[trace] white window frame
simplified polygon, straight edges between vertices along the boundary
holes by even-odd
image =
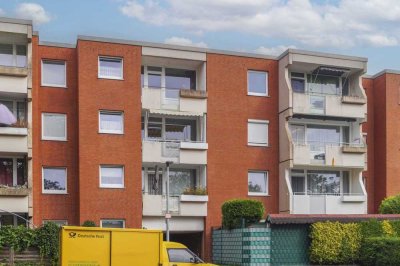
[[[247,176],[247,180],[249,181],[249,173],[263,173],[265,178],[266,191],[265,193],[259,192],[250,192],[248,188],[247,187],[248,195],[249,196],[269,196],[269,172],[265,170],[248,170]],[[248,182],[246,183],[248,184]]]
[[[125,219],[100,219],[100,227],[103,227],[103,222],[107,222],[122,221],[123,223],[123,227],[121,228],[126,228],[125,221]]]
[[[98,78],[101,79],[108,79],[119,80],[123,80],[124,78],[124,61],[123,57],[113,56],[98,56]],[[101,59],[117,59],[121,60],[121,75],[120,77],[110,76],[101,75],[100,72],[100,63]]]
[[[13,163],[13,186],[17,186],[18,173],[17,164],[17,159],[24,159],[24,157],[22,156],[8,155],[4,155],[6,156],[2,156],[2,158],[7,159],[12,159]],[[25,171],[27,170],[28,164],[26,160],[25,165]],[[27,176],[25,176],[26,178],[27,180]],[[27,182],[28,184],[28,179]]]
[[[63,167],[51,166],[42,166],[42,193],[45,194],[68,194],[68,171],[67,167],[61,166]],[[65,169],[65,190],[45,190],[44,185],[44,170],[45,168],[50,169]]]
[[[61,113],[55,113],[43,112],[42,115],[41,125],[42,133],[42,140],[60,141],[67,141],[67,130],[68,132],[67,125],[67,114]],[[56,137],[52,137],[44,136],[44,118],[47,114],[54,115],[61,115],[65,116],[65,136],[64,138]]]
[[[49,59],[42,59],[41,62],[41,86],[52,87],[67,88],[67,63],[65,60]],[[44,71],[43,70],[43,66],[44,62],[63,62],[64,64],[64,74],[65,84],[59,85],[61,84],[48,84],[43,82],[43,75]]]
[[[122,189],[125,188],[125,181],[124,183],[125,175],[125,166],[123,165],[116,165],[102,164],[100,165],[99,166],[99,187],[102,188]],[[122,168],[122,184],[120,185],[114,185],[106,184],[102,184],[102,168]]]
[[[120,135],[124,134],[124,112],[122,111],[101,110],[100,109],[98,114],[99,118],[99,121],[98,132],[104,134],[115,134]],[[117,130],[107,130],[101,129],[101,114],[117,114],[121,115],[122,119],[122,129],[121,131]]]
[[[28,66],[28,47],[27,43],[23,43],[17,42],[18,43],[1,42],[0,44],[11,45],[13,46],[13,55],[12,53],[13,60],[13,64],[11,65],[4,65],[2,66],[10,67],[23,68],[27,68]],[[18,45],[27,47],[26,48],[26,56],[25,65],[26,66],[22,67],[17,66],[17,47]]]
[[[252,119],[248,119],[247,126],[247,140],[248,146],[269,147],[269,120],[264,120]],[[267,143],[255,143],[249,142],[249,123],[259,124],[263,124],[267,125]]]
[[[254,96],[267,97],[269,92],[268,83],[269,76],[269,72],[265,71],[257,70],[248,70],[247,73],[247,95]],[[249,74],[251,73],[265,73],[266,77],[266,81],[265,79],[266,85],[266,89],[265,93],[261,93],[251,92],[249,91],[250,87],[250,81]]]

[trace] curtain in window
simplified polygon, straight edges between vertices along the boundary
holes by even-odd
[[[42,84],[48,85],[52,85],[65,86],[66,84],[65,62],[63,61],[43,61],[42,68]]]
[[[13,159],[9,158],[0,158],[0,184],[2,185],[9,186],[13,186]]]
[[[122,78],[122,60],[118,58],[100,58],[100,67],[99,72],[100,76],[105,77],[109,77]]]
[[[295,193],[301,194],[305,192],[305,177],[303,176],[292,176],[291,179],[292,192]]]

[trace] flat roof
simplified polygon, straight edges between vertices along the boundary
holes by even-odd
[[[288,49],[280,55],[278,56],[278,60],[282,59],[284,57],[288,54],[290,53],[297,54],[309,55],[314,56],[325,57],[339,59],[349,60],[367,62],[368,60],[368,58],[364,57],[360,57],[354,56],[344,55],[328,53],[311,51],[306,50],[296,49],[288,48],[290,49]]]
[[[0,17],[0,22],[5,23],[21,24],[26,25],[32,25],[32,20],[19,19],[15,18],[4,17]]]
[[[76,48],[76,45],[74,44],[65,43],[51,42],[45,41],[41,41],[40,40],[39,45],[44,46],[58,47],[63,48]]]

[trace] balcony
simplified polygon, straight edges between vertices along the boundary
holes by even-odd
[[[366,195],[362,193],[346,194],[314,194],[294,193],[292,196],[292,214],[367,214],[367,199]]]
[[[27,128],[11,127],[0,127],[0,152],[9,153],[24,153],[24,154],[28,153],[28,132]]]
[[[142,88],[142,108],[150,110],[153,112],[156,110],[165,112],[159,112],[162,114],[170,114],[168,111],[185,113],[189,115],[193,114],[197,116],[201,116],[205,113],[207,113],[207,92],[204,91],[180,89],[180,90],[175,89],[161,88],[147,88]]]
[[[184,164],[203,165],[207,165],[207,154],[208,144],[203,142],[184,142],[162,141],[157,141],[143,140],[142,145],[142,161],[145,163],[164,163],[168,161],[172,161],[176,164]]]
[[[293,114],[312,115],[319,115],[337,117],[347,117],[345,118],[363,119],[365,118],[366,110],[366,99],[361,97],[339,96],[341,95],[317,94],[301,93],[293,92]]]
[[[178,196],[170,196],[169,203],[169,209],[170,213],[174,216],[196,216],[203,217],[207,216],[207,208],[208,196],[204,195],[182,195]],[[143,194],[143,216],[164,216],[166,212],[166,195],[155,195]]]
[[[364,168],[365,164],[365,156],[364,154],[366,150],[365,146],[361,145],[346,145],[334,144],[318,143],[306,144],[292,143],[293,153],[293,165],[313,165],[318,166],[339,167],[360,168]]]

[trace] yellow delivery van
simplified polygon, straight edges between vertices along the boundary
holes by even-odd
[[[162,231],[156,230],[130,229],[104,228],[90,227],[62,226],[60,236],[60,254],[61,266],[182,266],[199,265],[210,266],[214,265],[205,263],[200,259],[185,246],[179,243],[171,242],[163,242],[163,235]]]

